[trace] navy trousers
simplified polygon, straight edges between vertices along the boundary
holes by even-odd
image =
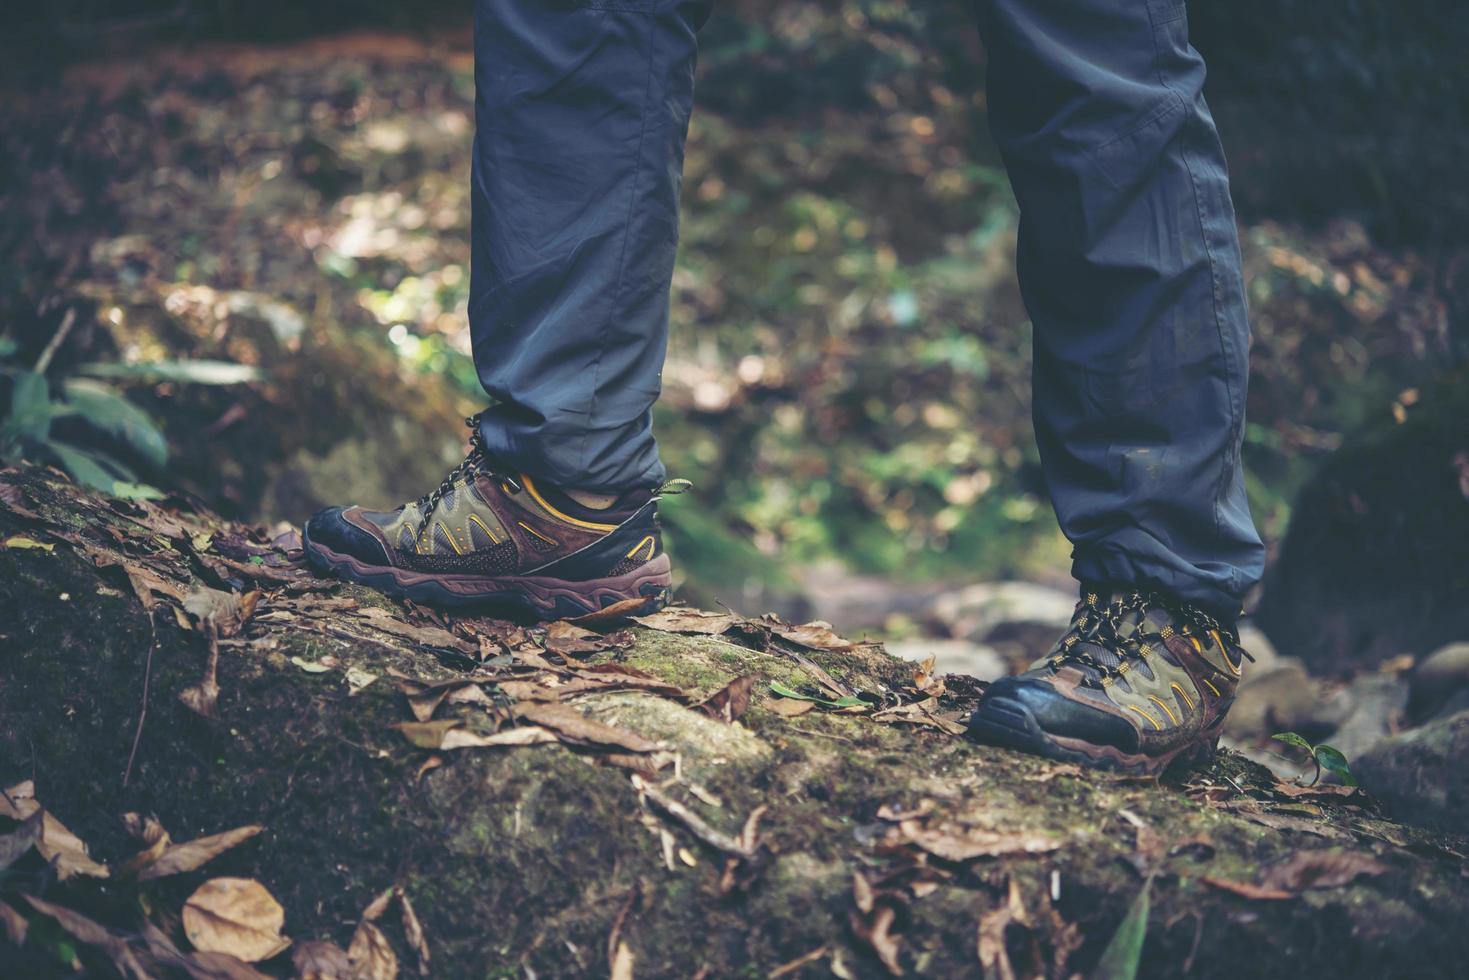
[[[1062,529],[1075,545],[1073,575],[1084,581],[1128,583],[1171,593],[1228,617],[1263,570],[1263,548],[1248,513],[1240,461],[1249,336],[1241,264],[1223,154],[1202,91],[1205,65],[1188,42],[1183,0],[979,0],[979,20],[987,49],[989,118],[1020,205],[1018,272],[1035,335],[1033,398],[1036,431],[1050,494]],[[476,0],[476,94],[470,318],[478,376],[496,403],[481,424],[486,445],[507,461],[554,483],[597,491],[655,484],[665,476],[650,427],[666,346],[684,142],[692,103],[697,31],[709,14],[711,0]]]

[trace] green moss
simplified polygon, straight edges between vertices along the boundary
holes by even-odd
[[[937,734],[819,709],[791,720],[769,711],[768,683],[811,684],[802,656],[864,691],[900,684],[910,668],[867,646],[845,653],[756,650],[717,640],[638,629],[623,661],[703,695],[746,673],[760,677],[752,709],[730,727],[665,700],[628,692],[580,700],[581,709],[665,741],[678,752],[683,781],[700,785],[717,804],[674,785],[666,787],[709,824],[734,835],[760,804],[762,856],[729,894],[719,888],[725,860],[674,818],[643,813],[627,772],[558,746],[451,751],[442,767],[417,776],[424,756],[391,728],[409,714],[386,678],[350,697],[340,673],[306,674],[290,656],[439,677],[447,671],[429,651],[395,652],[265,621],[252,628],[252,643],[222,651],[218,719],[198,719],[176,701],[204,668],[203,642],[162,614],[151,621],[116,571],[97,570],[63,544],[54,552],[0,552],[0,786],[35,774],[41,799],[106,860],[131,852],[116,815],[129,810],[156,813],[179,839],[259,821],[268,833],[218,859],[209,872],[259,877],[285,905],[290,936],[346,941],[360,908],[388,884],[409,887],[443,976],[596,974],[605,971],[605,942],[619,909],[637,892],[623,935],[636,954],[639,976],[760,974],[824,944],[865,977],[878,972],[847,926],[853,871],[876,876],[908,866],[911,856],[872,845],[887,827],[876,816],[881,805],[933,807],[935,818],[1041,832],[1062,843],[1054,853],[939,865],[949,875],[935,893],[911,903],[902,921],[905,964],[934,976],[970,975],[978,917],[1001,901],[1012,877],[1036,917],[1059,887],[1058,913],[1087,937],[1067,969],[1085,972],[1141,885],[1131,864],[1136,832],[1117,812],[1137,814],[1168,844],[1206,834],[1213,852],[1182,851],[1159,859],[1144,971],[1173,975],[1190,956],[1198,977],[1234,976],[1245,948],[1257,975],[1388,972],[1393,963],[1455,964],[1469,954],[1469,939],[1454,925],[1469,914],[1469,887],[1454,863],[1434,857],[1446,840],[1337,805],[1323,808],[1333,841],[1266,828],[1188,798],[1179,778],[1152,785],[1092,774],[1055,776],[1053,763]],[[1380,876],[1260,910],[1198,880],[1200,874],[1254,881],[1261,864],[1296,850],[1330,845],[1374,852],[1390,869]],[[122,786],[149,648],[154,652],[148,718],[131,782]],[[1202,777],[1256,791],[1261,772],[1226,754]],[[198,878],[159,881],[152,900],[176,909]],[[666,827],[683,855],[667,868],[660,839],[644,820]]]

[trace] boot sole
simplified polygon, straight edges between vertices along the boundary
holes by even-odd
[[[1191,766],[1209,762],[1216,752],[1223,719],[1191,741],[1167,753],[1156,755],[1127,753],[1117,748],[1049,734],[1041,727],[1030,710],[1019,701],[1007,698],[985,699],[971,717],[968,733],[970,738],[983,744],[1013,749],[1030,754],[1121,774],[1155,776],[1174,766]]]
[[[643,599],[643,606],[627,611],[626,616],[645,615],[665,606],[671,587],[671,563],[666,553],[623,575],[583,581],[570,581],[535,575],[490,577],[466,575],[438,575],[366,563],[353,556],[339,553],[305,536],[302,546],[312,569],[429,606],[458,609],[492,609],[544,621],[571,618],[598,611],[620,601]]]

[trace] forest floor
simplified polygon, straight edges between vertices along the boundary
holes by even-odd
[[[39,465],[0,470],[0,954],[27,976],[92,971],[230,977],[269,975],[612,976],[1132,975],[1167,976],[1456,976],[1469,954],[1469,842],[1396,823],[1362,790],[1294,784],[1226,751],[1208,769],[1135,782],[970,744],[957,732],[984,685],[817,626],[681,606],[655,617],[538,626],[439,614],[307,573],[291,523],[328,502],[387,506],[417,496],[462,455],[458,417],[483,405],[468,354],[468,160],[474,96],[463,33],[426,38],[360,34],[275,46],[204,45],[72,66],[55,85],[7,93],[0,141],[0,405],[43,358],[57,409],[48,438],[110,459],[161,497],[130,502],[91,494]],[[983,579],[1057,576],[1066,557],[1041,485],[1028,419],[1029,329],[1012,273],[1016,210],[983,133],[983,91],[904,28],[885,34],[805,3],[789,3],[764,28],[717,16],[709,28],[689,153],[671,351],[657,427],[669,467],[698,486],[666,508],[682,601],[801,619],[817,603],[922,650],[970,636],[928,614],[937,593]],[[1366,420],[1410,428],[1429,412],[1448,334],[1432,256],[1379,244],[1350,220],[1308,230],[1250,218],[1241,236],[1255,316],[1246,458],[1253,510],[1273,549],[1307,474]],[[1281,719],[1359,682],[1406,698],[1402,650],[1427,654],[1380,623],[1450,623],[1378,598],[1463,593],[1445,564],[1392,565],[1328,522],[1344,557],[1295,565],[1305,595],[1324,569],[1371,585],[1372,602],[1334,582],[1289,607],[1320,648],[1291,643],[1240,744],[1265,744]],[[1407,536],[1452,549],[1445,507],[1416,507],[1399,474],[1442,470],[1437,442],[1428,462],[1390,466],[1380,493],[1425,522],[1370,521],[1400,558]],[[60,399],[105,390],[143,410],[91,424]],[[1309,519],[1379,507],[1341,479],[1343,506],[1316,506]],[[1365,613],[1374,644],[1317,623]],[[1391,735],[1400,706],[1368,712],[1368,739]],[[852,567],[833,576],[789,572],[841,556]],[[232,383],[211,384],[199,361],[221,362]]]
[[[1469,841],[1388,821],[1360,789],[1288,783],[1226,751],[1207,768],[1146,780],[1119,778],[966,742],[960,723],[984,686],[840,637],[824,626],[675,607],[631,622],[604,615],[538,626],[436,613],[308,572],[294,530],[233,524],[179,499],[130,502],[96,496],[43,469],[0,471],[0,843],[0,944],[25,976],[63,975],[75,964],[137,976],[423,975],[444,976],[1037,976],[1457,976],[1469,950]]]

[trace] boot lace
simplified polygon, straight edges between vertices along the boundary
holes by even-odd
[[[512,472],[485,448],[480,428],[481,414],[476,414],[465,418],[464,422],[470,431],[469,441],[470,447],[464,459],[452,469],[438,486],[418,499],[416,504],[420,517],[420,523],[415,534],[415,542],[421,545],[426,531],[430,525],[433,512],[441,501],[457,484],[471,480],[480,475],[488,475],[499,480],[510,492],[519,492],[521,485]]]
[[[1133,591],[1119,595],[1104,605],[1098,598],[1102,590],[1087,587],[1083,601],[1083,614],[1060,639],[1059,650],[1049,661],[1053,670],[1069,665],[1080,667],[1088,676],[1105,682],[1122,677],[1134,664],[1145,661],[1154,644],[1163,642],[1173,630],[1171,626],[1145,631],[1143,627],[1151,610],[1160,608],[1181,623],[1177,632],[1201,636],[1212,632],[1238,645],[1238,633],[1214,617],[1190,605],[1149,592]],[[1122,632],[1126,624],[1134,627],[1129,633]]]

